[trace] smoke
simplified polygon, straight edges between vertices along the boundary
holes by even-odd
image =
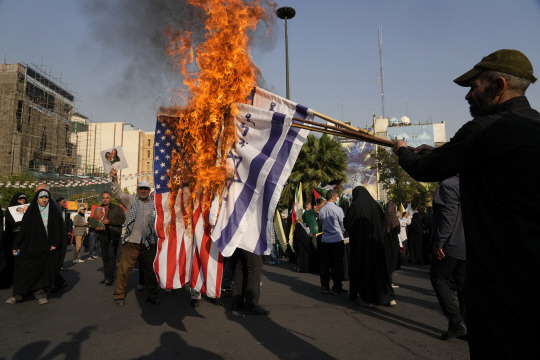
[[[103,63],[122,64],[121,70],[114,81],[112,87],[104,91],[104,97],[123,101],[125,105],[140,106],[142,101],[156,109],[160,106],[169,103],[172,88],[182,89],[182,80],[177,70],[173,68],[171,58],[166,54],[165,49],[168,40],[163,30],[168,27],[178,30],[191,31],[194,47],[204,40],[204,12],[180,0],[115,0],[89,0],[83,3],[82,10],[87,16],[92,36],[91,47],[97,47],[96,53],[101,54]],[[259,24],[256,31],[250,34],[251,44],[259,51],[268,51],[276,44],[276,36],[270,31],[275,5],[268,1],[264,4],[270,14],[264,24]],[[265,81],[259,76],[261,82]]]

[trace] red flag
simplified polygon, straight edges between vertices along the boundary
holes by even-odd
[[[314,200],[316,200],[322,196],[323,195],[320,195],[316,190],[314,186],[313,188],[314,196]]]

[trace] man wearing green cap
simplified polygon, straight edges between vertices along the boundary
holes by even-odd
[[[399,158],[399,164],[415,179],[421,181],[440,181],[459,173],[467,255],[467,266],[464,290],[466,321],[471,359],[540,359],[540,332],[537,327],[540,322],[540,308],[537,304],[540,287],[538,265],[540,261],[540,222],[536,214],[540,201],[540,113],[531,108],[525,94],[527,87],[536,81],[532,65],[525,55],[516,50],[499,50],[483,58],[469,71],[454,80],[458,85],[471,88],[466,96],[473,119],[465,124],[449,142],[438,148],[422,145],[411,152],[403,141],[397,141],[393,149]]]

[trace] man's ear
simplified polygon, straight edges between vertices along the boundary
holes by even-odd
[[[505,90],[507,89],[507,83],[505,78],[503,77],[498,77],[495,79],[496,87],[497,85],[498,95],[499,95]]]

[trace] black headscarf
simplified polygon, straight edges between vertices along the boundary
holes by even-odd
[[[30,246],[30,248],[36,250],[39,248],[48,249],[52,246],[58,247],[58,243],[62,232],[62,217],[57,207],[52,202],[51,195],[48,190],[40,190],[33,199],[23,217],[21,225],[21,230],[15,239],[14,248],[21,248]],[[49,197],[49,201],[48,205],[49,211],[48,215],[47,232],[45,229],[41,215],[38,202],[38,195],[45,191]],[[27,241],[31,239],[33,241]]]
[[[18,192],[14,194],[9,203],[9,207],[19,205],[18,200],[21,196],[22,195],[24,195],[24,197],[27,201],[25,202],[28,203],[28,201],[26,196],[27,195],[21,192]]]
[[[19,221],[20,222],[15,221],[9,210],[6,213],[6,232],[10,232],[15,228],[19,226],[20,226],[21,222]],[[13,196],[10,201],[8,206],[10,207],[20,205],[18,201],[18,200],[21,195],[26,195],[22,192],[18,192],[13,195]],[[26,203],[28,203],[27,197],[26,199]]]
[[[359,295],[363,301],[378,304],[385,304],[393,300],[394,295],[388,270],[384,244],[383,223],[384,214],[381,207],[364,187],[358,186],[352,191],[353,197],[347,214],[344,219],[344,225],[349,234],[350,244],[350,299],[355,301]]]
[[[397,217],[397,206],[394,202],[389,202],[385,211],[384,218],[384,228],[385,234],[389,233],[398,226],[400,226],[399,220]]]
[[[349,207],[347,214],[344,220],[344,224],[347,230],[354,227],[354,222],[358,220],[361,217],[365,217],[367,216],[371,218],[376,217],[376,221],[380,223],[382,220],[384,215],[380,206],[372,197],[367,189],[361,186],[357,186],[352,193],[352,202]]]

